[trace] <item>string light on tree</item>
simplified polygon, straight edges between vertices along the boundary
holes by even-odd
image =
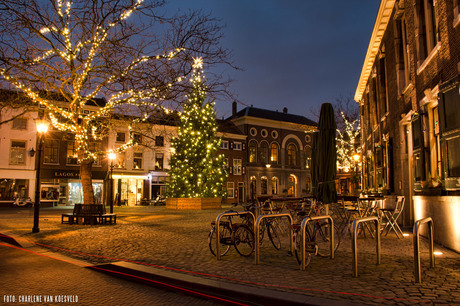
[[[217,122],[215,116],[214,103],[210,102],[206,103],[206,90],[202,73],[203,65],[202,58],[198,58],[194,61],[191,81],[193,88],[188,97],[188,102],[184,104],[180,119],[180,123],[178,129],[178,136],[173,139],[171,143],[172,149],[169,172],[170,176],[168,192],[170,197],[190,197],[194,198],[203,197],[217,197],[225,195],[226,191],[222,188],[227,176],[225,169],[225,164],[224,155],[218,153],[221,141],[217,136]]]

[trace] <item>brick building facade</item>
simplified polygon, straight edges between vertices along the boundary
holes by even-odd
[[[437,241],[459,251],[460,229],[450,217],[458,215],[460,182],[460,110],[459,87],[460,55],[460,24],[458,0],[382,0],[362,70],[355,96],[355,100],[360,104],[362,135],[361,141],[363,156],[363,189],[370,192],[385,191],[406,197],[406,204],[402,218],[403,225],[411,225],[420,218],[430,216],[444,229],[436,234]],[[443,196],[436,197],[424,195],[433,192],[440,192]],[[442,183],[442,188],[434,188],[438,183]]]

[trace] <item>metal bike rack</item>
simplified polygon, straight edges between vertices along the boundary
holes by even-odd
[[[255,247],[255,264],[259,264],[259,250],[260,240],[259,242],[260,234],[259,236],[260,230],[260,224],[263,219],[269,218],[273,218],[288,217],[288,218],[290,222],[289,231],[290,235],[289,239],[290,243],[290,249],[291,255],[294,251],[293,246],[293,232],[292,227],[293,221],[292,216],[288,213],[280,213],[278,214],[272,214],[260,215],[257,219],[255,223],[255,242],[256,240]]]
[[[330,247],[331,257],[329,258],[333,259],[334,257],[334,225],[332,217],[329,215],[322,215],[324,216],[319,216],[307,217],[302,220],[301,227],[301,239],[302,243],[301,256],[301,270],[305,270],[305,260],[306,256],[305,252],[306,244],[305,237],[306,227],[309,222],[317,220],[323,220],[327,219],[329,221],[330,227],[329,236],[330,234]]]
[[[434,236],[433,227],[433,221],[431,217],[426,217],[428,218],[421,219],[415,222],[413,229],[414,253],[415,278],[417,283],[421,283],[421,273],[420,250],[420,243],[419,234],[421,224],[429,223],[429,230],[430,252],[430,266],[435,267],[434,247],[433,240],[433,234]]]
[[[226,212],[219,214],[217,218],[216,219],[216,245],[216,256],[217,260],[220,260],[220,222],[222,217],[228,216],[232,216],[248,214],[252,217],[253,223],[254,225],[255,223],[255,217],[253,213],[249,211],[243,211],[241,212]],[[254,233],[254,229],[252,229],[253,231]]]
[[[358,262],[357,249],[357,245],[358,227],[360,223],[367,222],[371,222],[371,221],[375,222],[376,230],[377,234],[376,241],[377,263],[378,264],[380,264],[380,229],[379,231],[380,226],[380,222],[377,216],[369,216],[371,217],[360,218],[353,221],[352,231],[353,231],[352,247],[353,257],[353,273],[354,277],[358,277],[358,265],[357,260]]]

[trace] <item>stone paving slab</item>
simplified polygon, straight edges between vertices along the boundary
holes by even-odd
[[[259,265],[254,265],[254,256],[247,258],[241,257],[233,250],[219,261],[209,252],[207,237],[211,222],[224,210],[188,211],[169,210],[164,207],[145,206],[147,207],[115,207],[115,212],[118,216],[116,225],[104,225],[92,226],[60,224],[60,214],[69,210],[52,208],[40,210],[40,233],[32,234],[33,216],[32,210],[0,210],[0,231],[8,230],[65,255],[99,264],[125,260],[150,264],[160,267],[179,269],[184,273],[199,273],[201,277],[249,286],[330,299],[340,301],[348,301],[361,304],[406,304],[437,303],[460,304],[460,254],[438,246],[434,248],[443,252],[442,256],[436,258],[436,268],[429,268],[428,245],[422,240],[422,284],[415,284],[412,235],[404,239],[398,239],[392,234],[382,238],[381,264],[376,266],[375,240],[368,238],[360,238],[358,242],[358,278],[352,276],[352,264],[351,241],[348,237],[342,241],[334,259],[315,257],[305,271],[301,271],[294,257],[288,255],[288,242],[284,239],[282,250],[276,251],[268,242],[262,245]]]

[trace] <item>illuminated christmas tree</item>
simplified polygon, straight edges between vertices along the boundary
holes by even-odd
[[[360,124],[359,119],[350,122],[343,112],[341,112],[341,116],[343,121],[344,130],[337,129],[337,168],[348,172],[356,167],[353,157],[356,154],[361,154],[361,150],[357,140],[360,134]]]
[[[215,117],[214,102],[205,103],[206,95],[204,80],[202,73],[203,64],[201,58],[195,60],[193,67],[193,76],[191,80],[193,88],[188,98],[188,102],[184,104],[178,129],[178,137],[174,138],[171,144],[173,151],[170,162],[170,177],[168,193],[169,197],[181,198],[186,197],[195,198],[218,197],[224,195],[223,185],[227,177],[225,166],[224,155],[218,153],[221,141],[217,136],[217,122]]]

